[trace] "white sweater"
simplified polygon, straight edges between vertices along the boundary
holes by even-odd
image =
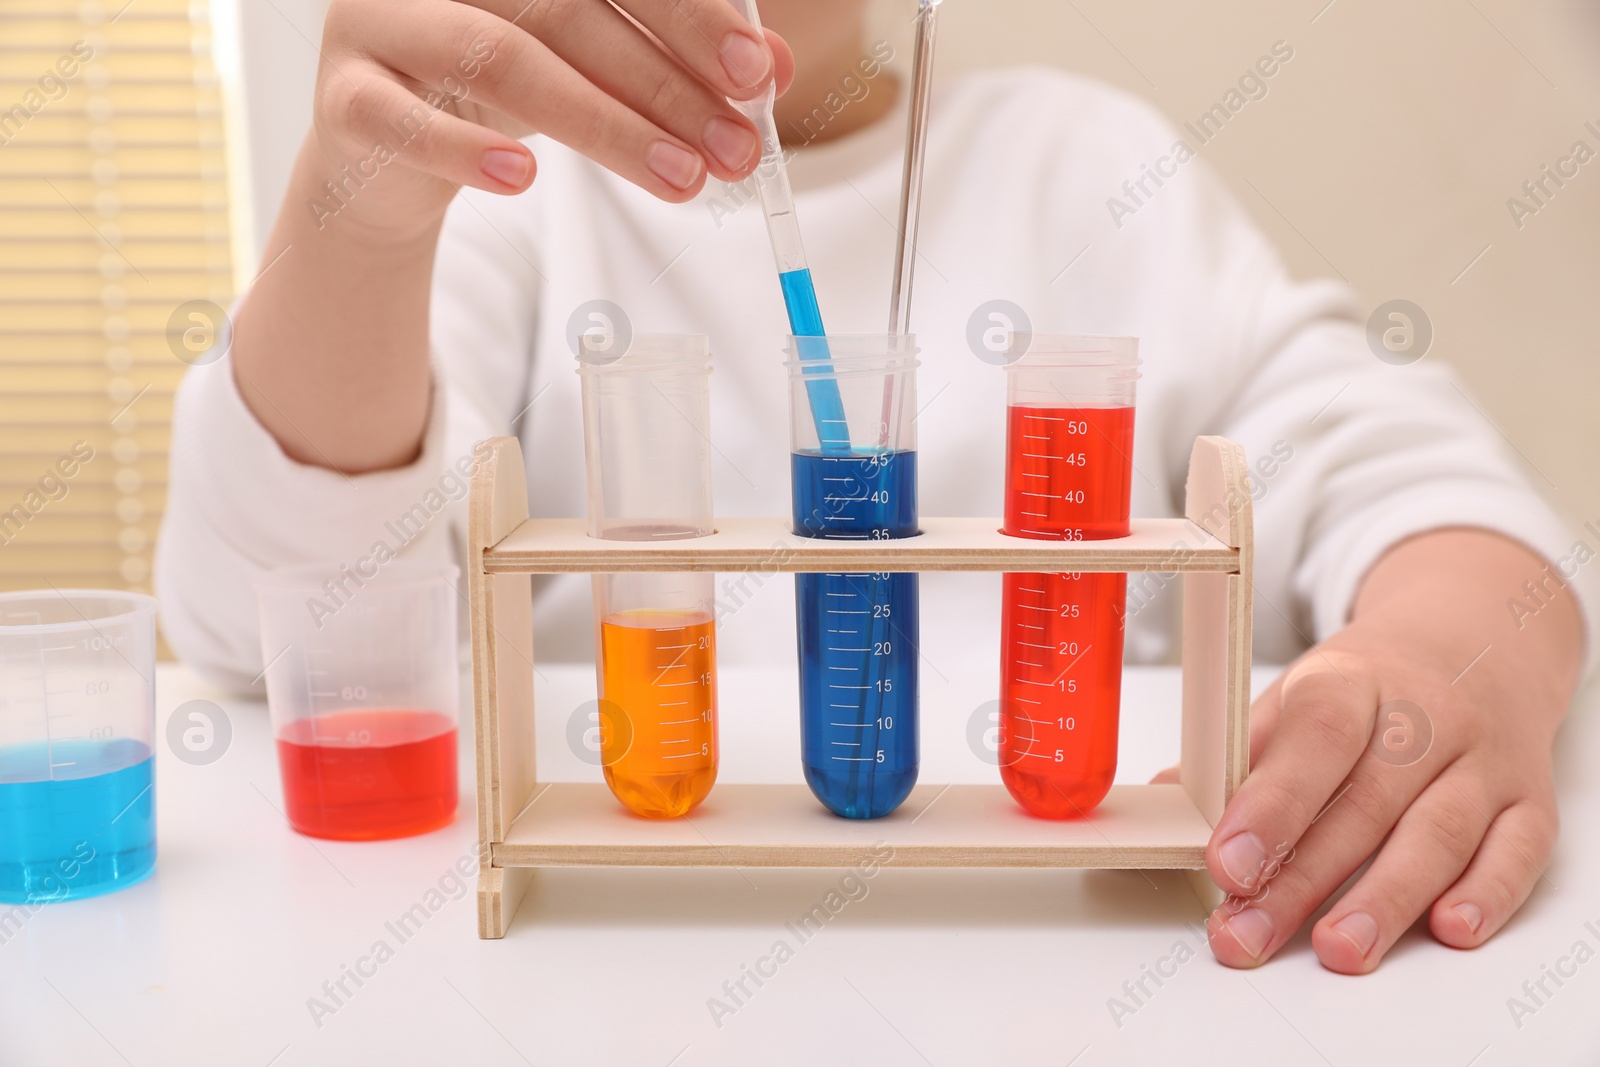
[[[1130,214],[1108,204],[1181,138],[1152,108],[1097,84],[1040,70],[1014,70],[952,82],[935,104],[912,323],[921,345],[919,463],[922,515],[1001,514],[1005,372],[973,355],[966,336],[977,307],[998,297],[1024,308],[1036,331],[1138,336],[1144,363],[1136,419],[1134,515],[1178,515],[1194,436],[1219,433],[1242,443],[1252,460],[1276,457],[1256,483],[1255,658],[1281,662],[1343,626],[1362,575],[1388,547],[1419,531],[1450,525],[1488,527],[1557,560],[1573,542],[1437,356],[1403,367],[1374,358],[1347,290],[1329,282],[1297,283],[1201,158],[1184,164]],[[227,358],[190,370],[177,399],[169,499],[155,573],[168,642],[193,668],[222,683],[242,687],[263,667],[251,577],[272,566],[317,560],[355,562],[380,541],[399,547],[391,523],[418,505],[446,505],[404,551],[415,558],[461,554],[465,488],[448,470],[483,436],[517,432],[527,461],[533,515],[582,516],[585,508],[579,384],[565,332],[579,305],[605,299],[624,309],[635,332],[703,332],[711,338],[715,504],[722,515],[788,515],[789,491],[786,387],[781,352],[786,323],[759,204],[716,182],[693,204],[665,205],[553,141],[533,139],[541,170],[532,190],[512,199],[466,190],[451,207],[436,260],[432,312],[436,398],[422,456],[408,468],[353,477],[290,461],[241,403]],[[903,125],[898,115],[844,139],[800,151],[790,170],[825,321],[831,332],[881,332],[886,328]],[[922,598],[923,663],[940,673],[998,679],[998,581],[991,575],[925,575]],[[724,661],[794,666],[792,580],[721,575],[720,655]],[[537,586],[536,647],[540,660],[590,657],[589,582],[562,576]],[[1128,657],[1157,662],[1172,656],[1175,589],[1150,576],[1131,577]]]

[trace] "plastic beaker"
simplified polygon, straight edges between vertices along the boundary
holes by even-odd
[[[876,818],[892,812],[913,789],[919,769],[918,703],[919,583],[916,573],[857,572],[796,575],[797,629],[800,663],[803,771],[814,794],[831,811],[847,818]],[[790,338],[792,529],[801,536],[830,539],[893,539],[917,535],[915,392],[916,344],[911,336],[848,335],[828,337],[826,363],[806,351],[818,338]],[[825,414],[814,409],[818,381],[836,384],[839,408]]]
[[[649,818],[676,818],[694,809],[711,791],[718,771],[714,575],[708,573],[620,574],[593,575],[596,654],[603,773],[612,793],[631,812]],[[636,335],[621,353],[583,337],[579,366],[583,399],[590,536],[611,540],[669,540],[707,536],[713,532],[709,454],[709,356],[704,335]]]
[[[1127,575],[1120,573],[1005,574],[1002,613],[1000,760],[1002,779],[1016,801],[1031,814],[1049,819],[1087,815],[1108,793],[1116,770]],[[1135,339],[1018,334],[1011,338],[1013,361],[1007,365],[1008,395],[1004,534],[1018,537],[1071,540],[1113,539],[1129,534],[1135,392],[1139,364]]]
[[[149,874],[155,863],[153,761],[156,602],[149,596],[117,591],[49,590],[0,594],[0,903],[31,904],[93,896],[135,883]]]
[[[286,816],[294,830],[309,836],[345,840],[379,840],[420,834],[451,824],[457,808],[458,666],[456,566],[365,556],[352,563],[303,565],[272,570],[256,579],[268,703],[278,752]]]

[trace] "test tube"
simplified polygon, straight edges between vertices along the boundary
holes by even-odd
[[[602,767],[609,788],[626,809],[646,818],[674,818],[693,810],[710,792],[717,773],[714,575],[707,573],[593,575]],[[616,339],[585,337],[580,351],[590,536],[609,540],[654,541],[703,537],[714,533],[709,456],[709,356],[704,335],[636,335],[621,354],[609,350]]]
[[[796,587],[804,777],[815,795],[832,813],[849,818],[876,818],[892,812],[912,790],[918,774],[918,577],[915,573],[859,572],[797,574]],[[833,539],[891,539],[917,535],[915,424],[915,340],[909,335],[827,337],[833,364],[825,371],[804,356],[807,338],[791,337],[789,352],[792,447],[793,529],[799,536]],[[820,376],[837,385],[851,438],[847,450],[819,437],[806,387]]]
[[[1002,780],[1014,798],[1030,815],[1058,819],[1084,816],[1102,801],[1112,784],[1116,768],[1127,575],[1120,573],[1007,573],[1003,584],[1000,752]],[[1136,339],[1016,334],[1011,340],[1009,365],[1004,534],[1017,537],[1068,540],[1110,539],[1129,535],[1135,391],[1139,365]]]

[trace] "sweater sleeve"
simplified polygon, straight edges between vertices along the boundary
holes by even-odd
[[[1332,281],[1293,281],[1271,246],[1203,159],[1194,159],[1118,231],[1131,276],[1144,277],[1145,321],[1159,323],[1151,348],[1161,364],[1157,388],[1178,389],[1177,420],[1161,434],[1168,484],[1182,488],[1189,444],[1197,434],[1220,434],[1242,443],[1250,460],[1257,554],[1255,584],[1256,658],[1284,662],[1345,626],[1361,581],[1375,562],[1394,544],[1425,531],[1454,527],[1484,528],[1519,542],[1554,565],[1573,556],[1577,536],[1540,494],[1509,441],[1448,366],[1443,343],[1404,366],[1379,358],[1369,346],[1353,293]],[[1180,134],[1139,104],[1143,119],[1124,111],[1124,167],[1138,174],[1137,160],[1169,150]],[[1595,599],[1580,588],[1593,659]]]
[[[274,567],[321,561],[355,564],[381,544],[407,559],[444,561],[459,556],[452,527],[462,522],[472,453],[469,441],[483,421],[437,376],[422,454],[405,468],[351,476],[290,460],[244,404],[234,382],[230,359],[190,370],[179,391],[175,408],[168,501],[156,555],[155,580],[164,634],[177,655],[210,682],[241,692],[257,683],[264,663],[252,579]]]
[[[1321,641],[1344,626],[1365,574],[1388,549],[1413,535],[1449,527],[1479,527],[1515,540],[1552,563],[1569,554],[1574,537],[1522,472],[1507,443],[1448,367],[1429,360],[1403,367],[1383,363],[1366,348],[1364,331],[1356,323],[1323,317],[1305,319],[1262,354],[1260,364],[1218,421],[1219,432],[1243,442],[1250,456],[1258,545],[1256,616],[1269,623],[1256,655],[1284,660],[1306,641]]]
[[[459,203],[451,208],[437,254],[433,301],[433,394],[426,434],[419,458],[404,468],[351,476],[291,460],[243,403],[228,356],[190,369],[178,391],[174,409],[168,499],[156,553],[155,580],[165,638],[180,658],[209,681],[240,692],[257,683],[264,664],[252,578],[275,567],[312,562],[351,562],[371,554],[380,542],[405,559],[461,560],[465,543],[466,497],[478,441],[510,427],[526,385],[536,270],[525,230],[516,228],[515,200],[485,208]]]

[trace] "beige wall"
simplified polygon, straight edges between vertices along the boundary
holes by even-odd
[[[1600,158],[1589,164],[1518,231],[1505,202],[1582,138],[1599,153],[1600,99],[1600,1],[1410,0],[1399,4],[1368,0],[1280,0],[947,0],[941,8],[939,73],[1027,62],[1053,64],[1107,81],[1151,100],[1177,123],[1197,118],[1279,39],[1293,46],[1296,57],[1271,81],[1269,96],[1245,108],[1203,152],[1301,276],[1343,273],[1370,308],[1392,298],[1409,298],[1429,313],[1437,335],[1430,356],[1459,367],[1479,405],[1534,468],[1533,479],[1570,516],[1600,521],[1600,368],[1595,337],[1600,315]],[[1457,277],[1487,245],[1490,250],[1463,276]]]

